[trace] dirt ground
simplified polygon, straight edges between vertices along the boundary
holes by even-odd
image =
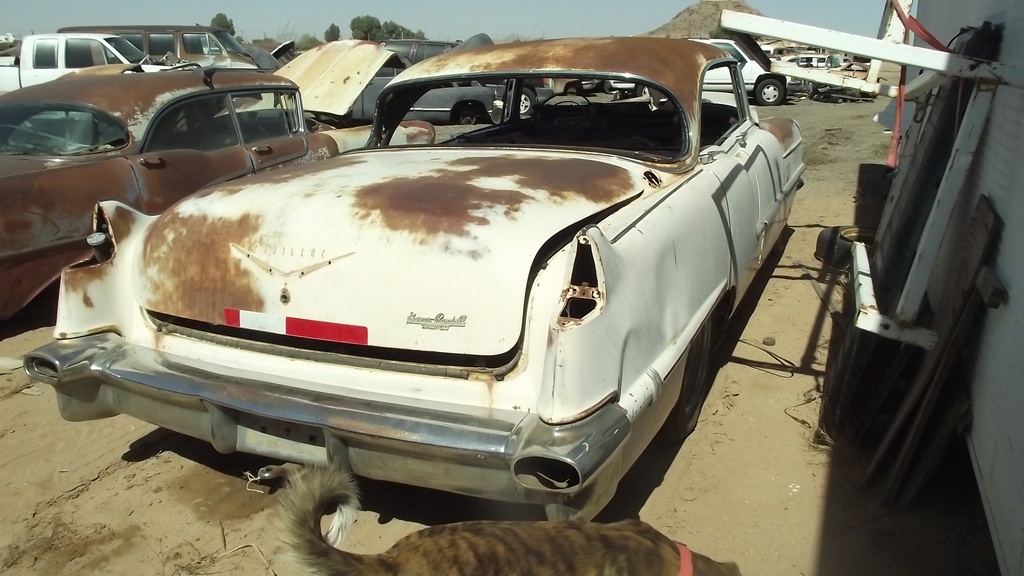
[[[829,318],[811,280],[828,284],[813,253],[816,236],[823,226],[870,221],[885,198],[878,165],[884,161],[889,136],[871,119],[886,103],[881,99],[873,102],[836,104],[802,101],[760,113],[795,117],[803,126],[808,172],[790,220],[791,233],[776,267],[767,270],[728,332],[715,382],[695,433],[680,447],[655,446],[649,449],[620,485],[618,497],[598,517],[599,522],[638,516],[673,538],[715,558],[736,560],[746,575],[879,576],[997,574],[998,570],[971,467],[960,446],[910,511],[879,507],[877,489],[862,482],[867,452],[813,442],[830,328]],[[229,574],[296,576],[302,573],[286,562],[274,527],[276,491],[244,479],[270,461],[252,456],[218,454],[210,446],[123,416],[96,422],[68,423],[58,417],[52,388],[33,385],[19,368],[5,374],[0,366],[0,471],[0,525],[0,574],[200,575]],[[421,526],[467,519],[536,516],[534,510],[364,479],[364,508],[344,547],[359,552],[382,552],[397,538]],[[54,296],[48,293],[17,318],[0,325],[0,357],[16,358],[52,338]]]

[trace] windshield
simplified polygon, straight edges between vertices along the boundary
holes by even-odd
[[[11,154],[32,154],[70,156],[109,151],[126,146],[129,140],[128,129],[115,118],[96,110],[57,104],[21,104],[0,107],[0,153]]]
[[[146,55],[127,40],[119,36],[111,36],[106,38],[106,41],[129,62],[134,64],[142,61]]]
[[[244,50],[241,46],[230,33],[224,30],[217,30],[212,33],[223,46],[228,53],[235,54],[239,54],[244,52]]]

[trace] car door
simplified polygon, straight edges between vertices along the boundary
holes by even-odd
[[[63,52],[60,39],[56,38],[37,38],[31,46],[31,54],[22,55],[31,57],[29,63],[22,62],[20,70],[22,86],[29,86],[53,80],[69,72],[63,67],[59,65],[58,51]]]
[[[263,90],[231,93],[231,101],[233,114],[238,124],[242,142],[249,156],[253,169],[257,172],[293,163],[306,158],[309,148],[299,111],[297,92],[281,90]]]
[[[717,176],[722,185],[720,205],[729,220],[738,295],[743,295],[760,265],[764,255],[765,215],[775,200],[766,196],[764,190],[773,190],[768,179],[766,188],[762,189],[762,181],[771,177],[764,148],[750,138],[757,134],[758,128],[753,123],[736,62],[721,63],[714,68],[725,68],[732,81],[733,89],[729,95],[707,94],[712,91],[705,87],[704,106],[734,106],[735,114],[721,136],[701,148],[701,162]],[[701,130],[707,129],[703,117]]]
[[[151,213],[160,212],[172,203],[206,185],[230,180],[253,173],[255,169],[248,149],[242,145],[238,127],[235,122],[229,95],[223,93],[198,96],[171,103],[155,116],[143,138],[142,152],[130,158],[143,196],[140,200],[140,210]]]

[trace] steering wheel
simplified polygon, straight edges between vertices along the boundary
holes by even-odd
[[[591,103],[586,96],[579,94],[558,94],[550,99],[546,104],[555,106],[566,105],[570,106],[587,105]],[[553,102],[551,101],[562,97],[563,99]]]

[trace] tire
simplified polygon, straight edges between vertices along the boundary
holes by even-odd
[[[672,443],[681,443],[695,430],[702,406],[711,386],[711,358],[713,335],[709,318],[695,334],[689,345],[683,370],[682,383],[679,396],[661,431],[663,440]]]
[[[839,269],[846,268],[852,260],[852,247],[854,242],[861,242],[866,244],[870,247],[873,243],[875,238],[875,230],[849,226],[834,226],[823,229],[818,235],[815,248],[814,257],[826,266]]]
[[[476,124],[479,118],[479,113],[473,106],[465,103],[456,105],[452,112],[451,123],[453,124],[466,125],[472,125]]]
[[[519,113],[520,117],[526,117],[531,115],[536,103],[536,95],[534,91],[527,88],[522,91],[520,100]]]
[[[786,90],[784,84],[777,78],[768,77],[762,79],[755,85],[754,92],[754,98],[756,103],[761,106],[771,106],[780,105],[786,101]]]

